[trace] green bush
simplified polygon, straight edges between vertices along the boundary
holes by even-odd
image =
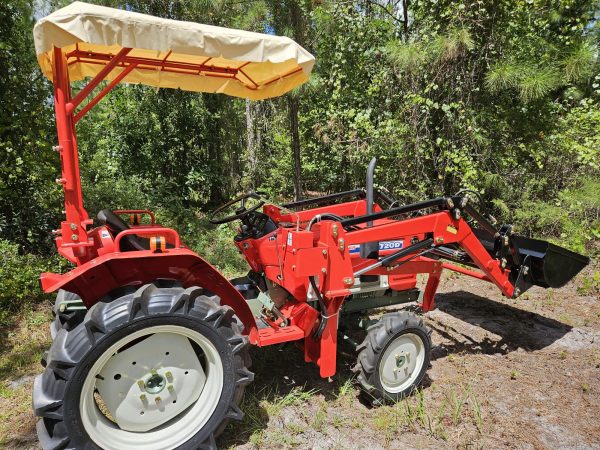
[[[0,240],[0,326],[8,323],[12,314],[26,306],[43,300],[48,297],[42,292],[38,281],[40,273],[46,271],[62,271],[65,264],[56,257],[48,258],[30,254],[20,255],[18,245],[5,240]]]
[[[578,186],[562,190],[555,200],[544,202],[526,199],[522,202],[522,206],[515,211],[515,222],[519,228],[532,235],[547,236],[550,240],[579,252],[594,254],[598,253],[597,243],[600,237],[600,182],[597,178],[586,178]]]

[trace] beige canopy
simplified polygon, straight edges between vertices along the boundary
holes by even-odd
[[[120,83],[139,83],[158,87],[177,88],[189,91],[219,93],[257,100],[281,95],[307,81],[314,64],[314,57],[290,38],[160,18],[143,14],[79,2],[75,2],[38,21],[33,29],[37,58],[45,76],[52,80],[53,47],[61,48],[66,55],[71,82],[94,76],[117,54],[125,55],[107,77],[110,81],[127,69],[127,74]]]

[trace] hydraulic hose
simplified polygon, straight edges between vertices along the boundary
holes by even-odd
[[[326,305],[320,291],[317,286],[314,276],[310,276],[309,279],[311,285],[317,297],[319,305],[321,312],[321,320],[317,329],[313,336],[313,339],[316,340],[320,338],[326,326],[327,322],[326,309]]]

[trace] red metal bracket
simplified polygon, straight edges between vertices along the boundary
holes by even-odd
[[[128,66],[116,77],[100,92],[85,105],[74,117],[74,122],[76,123],[94,106],[120,82],[135,68],[138,66],[135,63]]]
[[[128,229],[120,232],[116,237],[114,243],[116,249],[120,252],[120,243],[123,237],[129,235],[156,236],[160,236],[161,233],[170,235],[173,239],[175,248],[180,248],[180,238],[178,233],[173,229],[162,227],[136,227],[134,228]]]
[[[115,56],[111,57],[109,55],[109,62],[104,67],[75,97],[66,105],[67,113],[72,113],[76,108],[98,85],[102,81],[106,78],[106,77],[123,59],[132,49],[130,48],[122,48]]]

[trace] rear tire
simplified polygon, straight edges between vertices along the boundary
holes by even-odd
[[[405,311],[386,314],[378,322],[369,328],[365,339],[358,349],[358,362],[354,369],[360,387],[369,401],[374,404],[380,404],[388,402],[396,402],[412,394],[422,381],[429,366],[430,360],[431,345],[430,332],[424,324],[421,318],[414,314]]]
[[[82,322],[87,311],[85,310],[75,310],[69,311],[66,307],[67,303],[63,305],[63,302],[70,302],[81,301],[81,298],[76,294],[62,289],[58,291],[52,311],[54,319],[50,325],[50,331],[53,340],[58,333],[60,329],[64,328],[68,330],[73,329]]]
[[[215,438],[232,418],[238,420],[244,416],[239,407],[246,385],[254,379],[249,369],[248,338],[241,334],[243,327],[238,322],[231,307],[220,306],[211,298],[203,295],[202,288],[160,287],[150,283],[131,293],[126,293],[115,299],[104,299],[89,310],[81,323],[71,330],[60,328],[51,346],[45,371],[35,379],[32,408],[41,419],[36,426],[43,449],[83,448],[144,449],[181,449],[215,448]]]

